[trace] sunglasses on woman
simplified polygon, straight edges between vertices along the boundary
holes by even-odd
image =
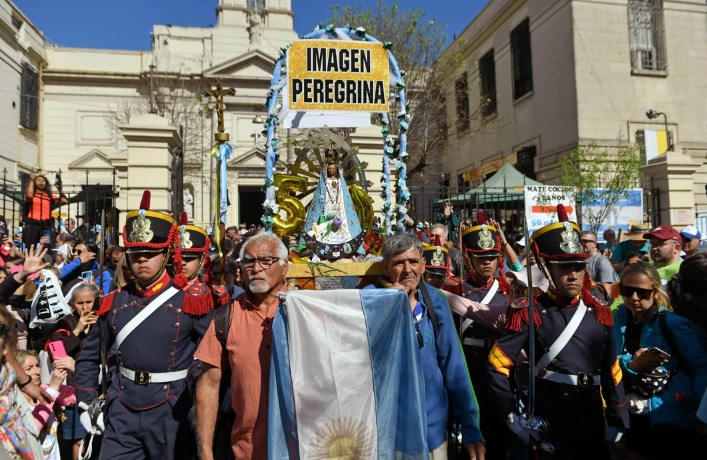
[[[649,299],[652,293],[654,292],[653,289],[649,289],[633,287],[631,286],[619,285],[619,289],[621,296],[628,297],[628,298],[632,297],[635,292],[639,299],[645,300]]]

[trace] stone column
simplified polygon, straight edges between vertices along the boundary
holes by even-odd
[[[669,224],[677,228],[694,223],[695,203],[693,176],[695,172],[700,166],[691,156],[680,153],[674,152],[668,152],[651,160],[644,168],[644,180],[650,187],[651,179],[654,187],[660,190],[660,219],[659,224]]]
[[[166,119],[155,114],[146,114],[132,117],[127,125],[119,127],[128,144],[127,173],[121,183],[121,194],[118,207],[123,211],[120,218],[120,229],[122,230],[127,212],[138,209],[144,190],[151,190],[151,202],[150,209],[171,214],[171,186],[172,152],[179,145],[180,139],[177,131]]]

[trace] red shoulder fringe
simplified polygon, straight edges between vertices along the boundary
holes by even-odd
[[[116,294],[121,289],[116,289],[108,294],[103,296],[101,300],[100,307],[97,313],[97,316],[103,316],[108,313],[111,309],[114,298]]]

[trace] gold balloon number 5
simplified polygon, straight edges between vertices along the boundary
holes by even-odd
[[[305,217],[305,206],[296,198],[295,193],[306,191],[307,182],[307,178],[284,174],[275,174],[273,178],[274,185],[277,189],[276,194],[276,201],[280,209],[286,211],[287,217],[283,218],[279,215],[274,216],[272,229],[274,233],[281,237],[291,235],[299,231],[304,223]]]

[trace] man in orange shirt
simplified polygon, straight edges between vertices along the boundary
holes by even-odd
[[[241,248],[240,255],[245,291],[230,303],[230,327],[224,350],[216,335],[215,327],[212,322],[198,349],[195,358],[203,362],[203,372],[197,385],[196,402],[197,436],[200,460],[213,460],[213,436],[216,423],[219,401],[219,386],[222,372],[221,367],[226,358],[231,372],[231,403],[236,415],[231,435],[231,444],[236,459],[267,459],[267,447],[268,401],[272,336],[272,324],[278,305],[278,293],[285,290],[285,284],[288,267],[287,249],[277,236],[265,233],[259,233],[249,239]]]

